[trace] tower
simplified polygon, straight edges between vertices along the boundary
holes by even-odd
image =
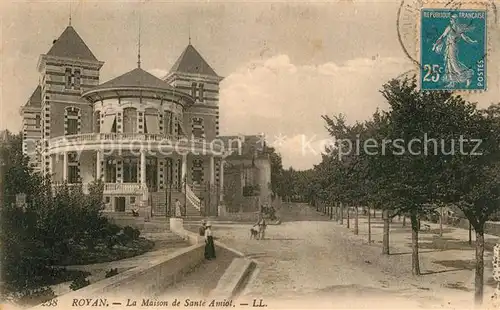
[[[58,39],[53,41],[53,45],[47,53],[40,56],[38,66],[40,77],[41,99],[41,116],[42,126],[41,130],[42,142],[42,173],[53,173],[55,168],[53,160],[47,154],[50,139],[61,136],[92,132],[92,125],[93,111],[89,103],[80,98],[83,91],[93,88],[99,84],[99,71],[104,63],[97,59],[73,27],[69,24]]]
[[[190,42],[189,44],[174,64],[169,73],[165,78],[166,82],[183,92],[190,94],[195,100],[195,104],[184,113],[184,124],[189,124],[189,128],[183,128],[189,137],[201,138],[210,141],[216,138],[219,134],[219,83],[224,79],[216,74],[216,73],[193,46]]]
[[[169,73],[165,78],[165,81],[180,91],[189,94],[195,99],[195,103],[184,112],[184,118],[182,122],[184,125],[183,131],[190,138],[201,139],[209,143],[219,135],[219,85],[223,78],[217,75],[217,74],[194,47],[190,40],[188,45],[174,64]],[[188,178],[193,184],[193,186],[202,186],[207,182],[210,186],[219,185],[221,178],[221,160],[214,162],[212,158],[208,158],[201,156],[197,158],[192,158],[187,164],[191,174]],[[214,180],[203,176],[209,175],[213,168],[215,172]]]

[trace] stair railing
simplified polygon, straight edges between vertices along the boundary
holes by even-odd
[[[201,211],[201,202],[198,196],[194,193],[189,185],[186,185],[182,187],[185,188],[186,197],[188,201],[193,207],[199,211]]]

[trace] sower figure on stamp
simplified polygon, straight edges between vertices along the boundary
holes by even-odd
[[[205,246],[205,250],[204,254],[206,259],[209,260],[214,259],[216,258],[214,242],[213,241],[212,230],[212,226],[210,222],[207,222],[205,226],[205,242],[206,242]]]
[[[471,80],[475,71],[469,68],[459,60],[459,54],[458,43],[460,39],[470,44],[478,43],[466,35],[465,32],[472,30],[473,28],[467,25],[460,24],[457,22],[458,16],[454,13],[450,19],[450,23],[438,39],[433,46],[432,50],[439,54],[442,52],[444,57],[445,72],[444,81],[449,83],[445,87],[454,87],[455,83],[465,83],[468,88],[471,83]],[[443,39],[444,41],[444,52],[443,49]]]

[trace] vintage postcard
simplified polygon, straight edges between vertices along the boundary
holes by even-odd
[[[1,1],[0,202],[0,310],[21,309],[410,309],[500,309],[500,26],[497,0],[460,0],[201,1],[55,0],[51,1]]]

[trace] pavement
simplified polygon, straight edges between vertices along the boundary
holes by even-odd
[[[250,224],[228,223],[214,223],[214,234],[221,242],[243,253],[257,262],[258,269],[248,286],[238,299],[238,303],[253,305],[266,304],[268,308],[283,308],[308,309],[312,308],[387,309],[432,309],[436,308],[459,309],[471,309],[473,297],[473,250],[469,245],[464,246],[468,239],[468,232],[462,229],[446,227],[443,239],[431,232],[421,234],[421,276],[411,276],[411,236],[409,228],[402,228],[400,223],[393,222],[390,243],[391,255],[382,255],[381,250],[382,225],[379,214],[372,227],[372,243],[368,244],[366,219],[359,218],[359,236],[352,233],[354,222],[351,218],[351,229],[339,224],[304,204],[292,204],[282,208],[278,214],[283,221],[282,225],[268,226],[265,240],[249,240]],[[485,286],[485,296],[489,297],[493,289],[490,283]],[[494,236],[485,236],[489,239],[498,238]],[[485,274],[492,273],[486,268]]]

